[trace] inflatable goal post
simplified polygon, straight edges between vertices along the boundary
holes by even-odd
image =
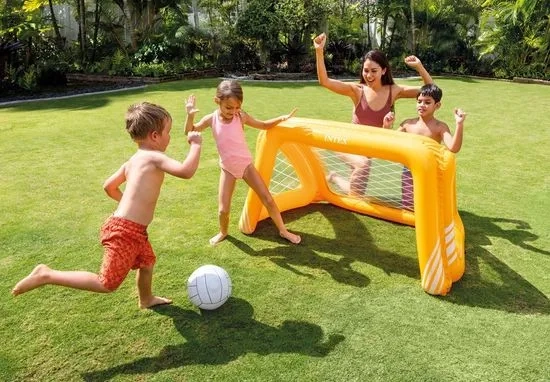
[[[258,135],[255,165],[268,186],[281,212],[319,202],[326,202],[356,212],[415,227],[416,241],[422,289],[431,294],[446,295],[453,283],[461,278],[465,269],[464,250],[464,228],[456,206],[455,155],[433,140],[422,136],[349,123],[300,118],[292,118]],[[341,159],[342,154],[348,153],[371,158],[365,194],[358,196],[340,189],[329,181],[334,174],[345,178],[349,177],[349,168]],[[239,228],[248,235],[254,231],[259,221],[270,216],[254,191],[249,190],[240,219]],[[411,206],[403,202],[402,176],[404,167],[411,171],[414,190]]]

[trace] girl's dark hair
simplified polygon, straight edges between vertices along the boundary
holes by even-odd
[[[441,101],[442,97],[442,89],[440,88],[436,85],[432,83],[433,84],[426,84],[421,87],[418,94],[417,98],[421,95],[426,97],[430,97],[433,98],[436,103]]]
[[[235,98],[242,103],[243,101],[243,92],[242,88],[239,83],[235,80],[223,80],[218,86],[216,92],[216,97],[221,101],[230,98]]]
[[[382,51],[378,50],[371,50],[365,54],[362,58],[361,62],[360,83],[365,84],[366,82],[363,75],[363,67],[366,60],[370,60],[376,62],[382,69],[386,69],[385,73],[381,79],[382,85],[393,85],[394,81],[391,72],[391,68],[388,60],[386,56]]]
[[[133,140],[141,140],[146,138],[148,134],[155,131],[161,134],[165,126],[164,121],[167,120],[171,120],[171,115],[161,106],[147,102],[143,102],[129,106],[125,117],[126,123],[126,129]]]

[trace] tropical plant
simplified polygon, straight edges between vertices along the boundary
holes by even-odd
[[[160,63],[140,63],[132,69],[132,73],[137,76],[146,77],[161,77],[166,75],[171,72],[170,68],[168,64]]]
[[[30,13],[41,10],[47,7],[48,11],[46,15],[47,20],[51,21],[55,36],[55,42],[58,49],[63,49],[65,45],[65,39],[61,35],[59,26],[57,20],[55,11],[53,6],[55,2],[52,0],[25,0],[23,7],[23,11]]]
[[[274,1],[250,0],[247,4],[246,8],[240,15],[236,24],[236,33],[244,37],[255,41],[257,45],[262,66],[269,68],[273,53],[280,49],[281,45],[278,36],[277,18],[275,14],[275,6]]]
[[[336,74],[344,71],[349,72],[354,70],[349,66],[362,55],[363,50],[370,50],[370,27],[364,32],[362,26],[369,23],[369,16],[372,12],[372,4],[369,2],[358,2],[341,1],[331,6],[328,18],[328,28],[329,39],[326,49],[328,56],[327,64],[331,71]],[[366,49],[364,41],[366,35]]]
[[[284,50],[284,58],[288,65],[289,71],[294,72],[298,71],[311,47],[311,35],[321,27],[321,20],[325,19],[329,13],[329,9],[325,1],[317,0],[313,0],[305,2],[298,0],[280,0],[275,3],[275,10],[277,18],[277,25],[279,28],[279,38]]]
[[[495,72],[500,76],[511,77],[517,75],[524,75],[550,78],[549,68],[550,54],[550,2],[543,0],[488,0],[483,3],[481,18],[481,33],[477,45],[480,49],[481,57],[490,61],[495,68]]]
[[[425,60],[430,70],[437,72],[458,72],[467,70],[471,72],[476,71],[474,45],[477,31],[479,7],[472,2],[465,2],[458,4],[450,0],[432,0],[428,1],[417,1],[415,10],[416,18],[416,46],[413,50]]]
[[[19,77],[17,81],[19,86],[27,91],[32,91],[36,89],[38,84],[38,76],[36,68],[34,65],[31,65],[23,74],[21,77]]]

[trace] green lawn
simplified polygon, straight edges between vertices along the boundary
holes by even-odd
[[[102,183],[136,148],[124,129],[123,116],[129,104],[143,100],[163,104],[175,118],[169,155],[183,159],[189,149],[182,133],[187,95],[196,94],[201,116],[213,110],[216,79],[173,82],[130,91],[0,107],[0,275],[0,337],[0,380],[11,381],[206,381],[550,381],[550,223],[550,165],[548,161],[550,86],[455,78],[437,78],[444,94],[438,117],[453,125],[452,108],[458,106],[467,111],[464,145],[457,159],[458,208],[466,229],[466,273],[446,297],[427,295],[420,286],[414,229],[360,215],[321,203],[282,214],[290,229],[303,235],[303,245],[293,246],[280,239],[271,221],[261,222],[253,236],[242,235],[237,226],[247,189],[243,181],[236,185],[229,240],[212,248],[207,240],[217,232],[217,187],[219,172],[214,142],[209,132],[204,134],[204,147],[198,172],[190,181],[167,177],[149,233],[158,259],[154,277],[154,292],[174,299],[173,306],[139,311],[133,273],[114,294],[102,295],[48,286],[15,298],[8,291],[39,262],[63,270],[76,269],[98,271],[102,254],[98,236],[100,225],[116,206],[103,192]],[[297,117],[350,121],[352,102],[313,83],[242,82],[245,94],[244,109],[257,118],[270,118],[299,107]],[[231,274],[234,296],[220,309],[202,313],[187,300],[186,280],[193,270],[205,263],[219,264]],[[415,100],[397,101],[397,121],[415,115]],[[248,128],[247,137],[252,148],[258,131]]]

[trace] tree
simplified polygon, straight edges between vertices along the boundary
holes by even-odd
[[[275,15],[275,1],[255,0],[249,0],[246,9],[240,15],[236,24],[236,32],[243,37],[253,39],[257,44],[262,65],[268,67],[271,60],[270,55],[280,47],[278,36],[279,30],[277,26],[277,18]]]
[[[325,1],[319,0],[278,0],[275,5],[276,21],[279,28],[279,39],[285,50],[284,54],[287,62],[289,71],[294,72],[300,71],[300,67],[312,44],[311,37],[319,27],[321,23],[326,17],[328,13],[328,8]]]
[[[35,12],[40,12],[43,8],[47,7],[49,11],[49,19],[51,20],[55,36],[55,40],[56,44],[59,49],[63,49],[65,44],[65,40],[61,35],[59,26],[57,20],[56,13],[55,13],[53,0],[26,0],[23,5],[23,11],[30,13]]]
[[[550,3],[545,0],[488,0],[483,3],[483,9],[481,15],[481,33],[478,43],[481,57],[489,59],[496,68],[496,75],[509,77],[520,75],[550,78],[549,68],[550,48]]]

